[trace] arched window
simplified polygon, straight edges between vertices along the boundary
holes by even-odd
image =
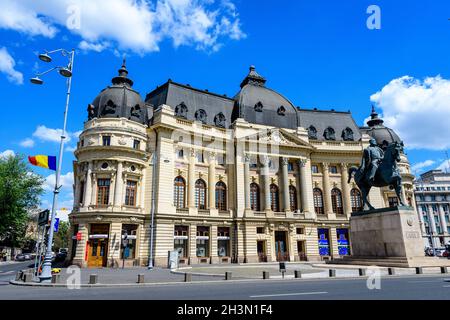
[[[184,179],[180,176],[179,176],[175,178],[174,183],[174,206],[177,208],[185,208],[185,196],[186,184]]]
[[[351,191],[350,195],[351,197],[351,201],[352,211],[355,212],[361,211],[363,210],[361,194],[359,190],[355,188],[354,187]]]
[[[279,212],[280,211],[279,202],[279,188],[275,184],[271,184],[270,187],[270,196],[271,210],[275,212]]]
[[[201,179],[200,179],[196,181],[195,188],[195,205],[198,209],[205,210],[206,208],[206,183]]]
[[[220,181],[216,184],[216,208],[219,210],[223,211],[227,210],[227,188],[224,182]]]
[[[293,212],[297,210],[298,210],[297,193],[297,191],[295,187],[291,185],[290,187],[289,185],[289,191],[290,207],[290,211]]]
[[[315,188],[313,191],[313,193],[314,205],[316,214],[324,214],[323,201],[323,196],[322,192],[319,188]]]
[[[324,133],[323,137],[324,135],[325,140],[336,140],[335,134],[335,130],[333,128],[329,127],[326,129],[325,129]]]
[[[261,211],[260,208],[260,190],[258,184],[254,183],[253,182],[250,186],[250,201],[251,209],[254,211]]]
[[[310,126],[308,129],[308,135],[310,139],[317,139],[317,130],[314,126]]]
[[[343,214],[342,195],[341,191],[339,189],[335,188],[331,191],[332,208],[334,213],[337,214]]]

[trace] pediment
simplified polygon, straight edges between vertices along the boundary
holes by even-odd
[[[261,143],[271,145],[276,145],[289,147],[300,148],[309,148],[313,149],[314,147],[310,144],[304,141],[292,134],[288,132],[283,129],[279,129],[275,128],[275,129],[266,130],[262,130],[255,134],[244,137],[245,140],[251,143]]]

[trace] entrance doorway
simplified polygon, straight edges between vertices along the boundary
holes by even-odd
[[[93,239],[89,241],[88,263],[88,267],[94,268],[105,267],[107,267],[106,266],[107,259],[106,261],[107,254],[107,246],[108,242],[107,239]]]
[[[257,241],[257,245],[258,261],[261,262],[267,262],[266,247],[266,241]]]
[[[305,241],[303,240],[301,241],[297,241],[297,249],[298,257],[299,261],[307,261],[305,245]]]
[[[277,257],[277,261],[289,261],[289,254],[287,246],[287,240],[286,242],[287,237],[287,233],[284,231],[275,231],[275,252]]]

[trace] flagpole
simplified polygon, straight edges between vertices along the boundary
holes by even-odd
[[[70,76],[67,80],[67,87],[66,102],[64,114],[64,123],[61,137],[58,162],[56,173],[55,185],[53,193],[53,200],[51,214],[51,221],[48,239],[44,261],[41,274],[39,277],[41,282],[50,282],[52,277],[51,273],[53,256],[52,252],[52,248],[54,232],[54,225],[56,217],[56,210],[58,201],[58,197],[60,190],[62,186],[59,186],[62,163],[64,149],[64,145],[66,137],[66,131],[68,110],[69,106],[71,89],[72,77]],[[75,52],[73,49],[70,53],[69,64],[71,72],[73,69],[73,65]]]

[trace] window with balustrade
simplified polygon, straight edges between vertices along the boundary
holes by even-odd
[[[337,214],[344,214],[342,200],[342,194],[340,190],[336,188],[333,188],[331,192],[332,208],[334,213]]]
[[[275,212],[279,212],[280,211],[279,200],[279,188],[275,184],[271,184],[270,187],[270,196],[271,210]]]
[[[225,211],[227,210],[227,188],[225,183],[221,181],[216,184],[216,190],[215,188],[216,196],[216,207],[218,210]]]
[[[317,188],[314,188],[313,193],[314,206],[316,214],[324,214],[323,197],[323,195],[321,189]]]
[[[297,211],[298,209],[297,195],[297,191],[295,187],[291,185],[290,187],[289,185],[289,193],[290,207],[290,211],[293,212]]]
[[[251,210],[256,211],[261,211],[260,204],[260,189],[258,185],[259,184],[253,183],[250,186],[250,200]]]
[[[174,183],[174,206],[177,208],[185,208],[185,199],[186,183],[184,179],[180,176],[179,176],[175,178]]]
[[[358,212],[363,210],[363,207],[361,193],[358,189],[354,188],[353,188],[350,193],[350,195],[352,210],[354,212]]]
[[[195,205],[198,209],[203,210],[207,209],[206,208],[206,183],[201,179],[200,179],[196,181],[195,188]]]

